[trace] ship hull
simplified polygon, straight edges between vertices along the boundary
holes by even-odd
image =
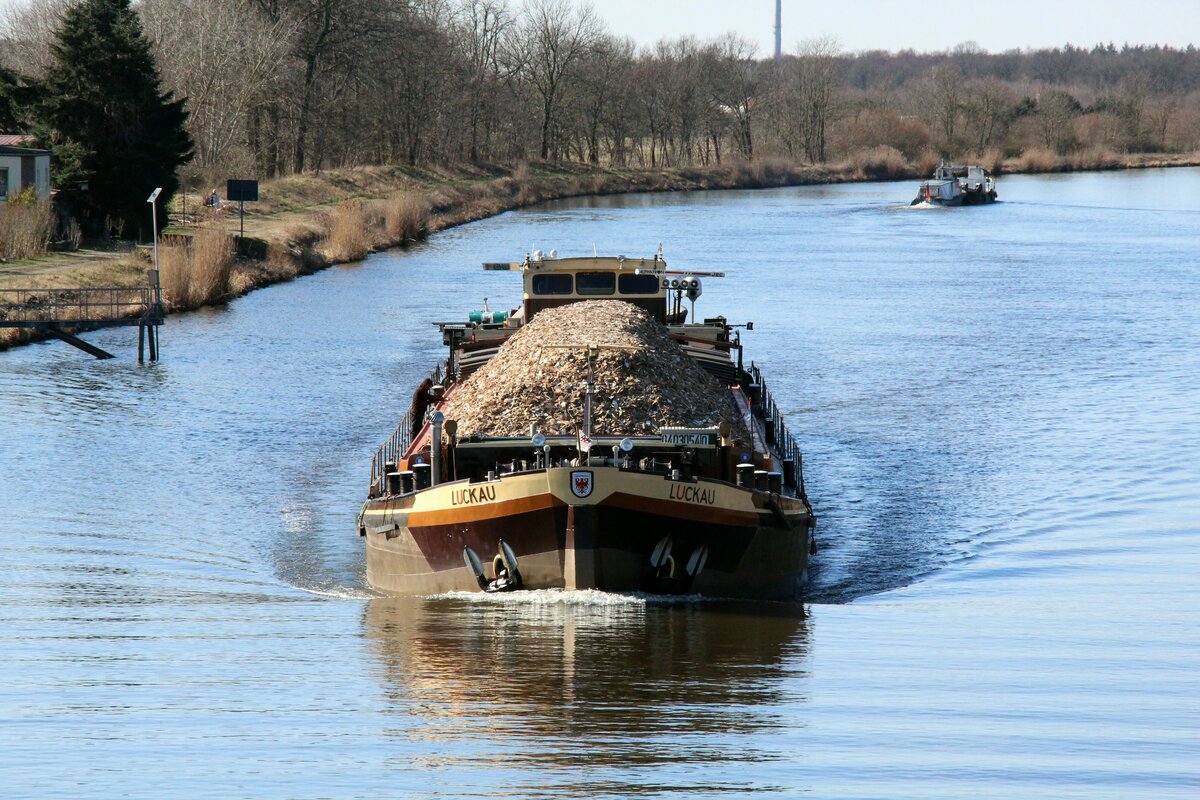
[[[502,539],[515,552],[524,589],[594,589],[612,592],[684,593],[720,597],[790,600],[800,597],[807,565],[811,514],[805,503],[791,496],[748,490],[715,480],[676,481],[659,474],[622,470],[612,467],[557,468],[511,475],[484,483],[451,483],[403,496],[372,499],[364,506],[359,528],[366,540],[368,583],[388,594],[427,595],[453,591],[481,591],[480,582],[464,560],[464,548],[471,548],[483,561],[485,581],[494,579],[501,562],[493,562]]]

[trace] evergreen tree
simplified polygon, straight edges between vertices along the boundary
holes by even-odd
[[[39,137],[52,149],[59,195],[73,205],[85,228],[96,233],[111,224],[121,233],[148,232],[150,217],[147,198],[156,186],[161,186],[158,217],[165,221],[167,204],[179,187],[177,169],[191,159],[193,144],[184,127],[187,117],[183,102],[162,91],[149,43],[129,0],[83,0],[68,9],[53,49],[55,62],[46,79]]]
[[[0,65],[0,133],[25,133],[28,126],[28,106],[31,94],[29,83],[11,71]]]

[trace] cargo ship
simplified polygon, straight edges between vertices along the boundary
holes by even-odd
[[[758,365],[743,356],[742,333],[754,323],[733,324],[721,316],[688,322],[705,279],[722,273],[669,269],[660,248],[651,258],[565,257],[535,251],[518,263],[485,263],[484,269],[518,272],[523,282],[523,302],[512,310],[470,312],[462,322],[437,322],[448,355],[417,388],[400,425],[374,455],[367,498],[358,517],[358,534],[365,539],[367,583],[386,594],[431,595],[453,591],[584,590],[795,601],[802,595],[810,553],[815,553],[815,516],[805,492],[802,457]],[[692,394],[688,380],[721,393],[721,413],[692,410],[686,426],[672,420]],[[553,352],[542,378],[521,377],[512,353],[521,346],[524,353]],[[510,405],[552,390],[563,400],[543,404],[534,416],[510,422]],[[620,319],[630,329],[649,331],[641,344],[604,344],[606,327]],[[574,316],[554,345],[539,340],[541,318]],[[654,385],[683,381],[673,398],[644,397]],[[659,373],[640,384],[629,374],[651,358]],[[493,419],[478,419],[479,398],[491,396]],[[478,417],[470,425],[455,417],[470,413]],[[640,404],[636,420],[624,406]],[[547,387],[544,376],[553,373],[556,383]]]
[[[948,206],[977,205],[995,202],[997,198],[995,181],[990,172],[980,165],[947,164],[943,161],[936,169],[932,178],[921,183],[916,196],[909,205],[939,205]]]

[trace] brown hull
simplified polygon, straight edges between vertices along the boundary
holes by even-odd
[[[570,492],[570,469],[564,468],[506,477],[486,484],[453,483],[401,497],[370,500],[365,507],[360,527],[366,537],[368,582],[376,589],[393,594],[432,594],[450,591],[480,591],[478,582],[463,560],[464,547],[472,547],[484,562],[486,578],[496,577],[490,562],[502,538],[516,553],[525,589],[595,589],[612,592],[692,593],[710,596],[789,600],[799,597],[807,563],[810,513],[796,498],[742,489],[720,481],[676,482],[657,475],[593,467],[594,489],[582,499]],[[672,559],[657,570],[650,562],[652,551],[669,535]],[[689,576],[687,565],[702,547],[707,555],[701,570]]]

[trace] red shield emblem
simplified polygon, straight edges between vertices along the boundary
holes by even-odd
[[[570,476],[572,493],[577,497],[584,498],[591,494],[593,487],[593,473],[590,471],[573,471]]]

